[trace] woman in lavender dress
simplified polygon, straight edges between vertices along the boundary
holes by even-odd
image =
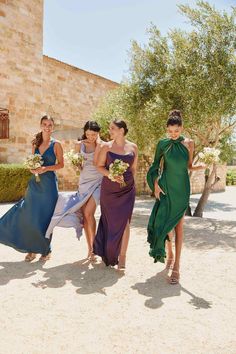
[[[129,239],[130,229],[130,223],[134,205],[135,197],[135,191],[134,176],[136,171],[138,155],[137,146],[124,138],[128,131],[125,121],[119,120],[114,120],[110,125],[109,133],[112,140],[102,147],[98,157],[97,167],[99,172],[104,176],[102,181],[100,202],[101,208],[101,215],[97,232],[94,243],[94,253],[102,257],[105,264],[114,266],[118,264],[118,269],[125,269],[126,253]],[[129,166],[123,176],[116,177],[114,182],[109,179],[109,166],[117,159],[129,164]],[[121,187],[121,182],[125,182],[125,186]]]
[[[46,237],[49,238],[55,226],[63,227],[67,228],[71,227],[75,228],[78,239],[81,237],[83,228],[84,228],[88,246],[88,259],[92,260],[94,259],[93,250],[93,243],[96,231],[96,223],[94,215],[100,200],[100,189],[102,178],[102,174],[98,172],[95,166],[98,154],[103,143],[99,136],[100,127],[95,121],[88,121],[84,127],[84,134],[81,141],[76,144],[76,151],[81,153],[84,157],[84,161],[83,168],[80,174],[78,192],[73,195],[66,193],[59,194],[59,198],[50,224],[47,230]]]

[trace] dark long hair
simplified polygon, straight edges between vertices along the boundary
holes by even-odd
[[[100,133],[101,128],[97,122],[95,121],[87,121],[84,126],[83,131],[84,129],[84,132],[82,136],[82,140],[86,139],[86,131],[89,130]]]
[[[119,128],[121,129],[122,127],[124,130],[124,134],[125,136],[128,132],[128,128],[126,122],[123,120],[115,119],[111,122],[114,124]]]
[[[183,124],[182,118],[181,111],[177,110],[172,110],[169,114],[167,122],[167,127],[170,126],[176,125],[178,126],[182,126]]]
[[[39,148],[43,141],[43,139],[42,132],[38,132],[40,133],[37,133],[32,141],[32,144],[36,149]],[[45,115],[41,118],[40,123],[41,125],[44,120],[51,120],[54,124],[54,122],[53,118],[47,115]]]

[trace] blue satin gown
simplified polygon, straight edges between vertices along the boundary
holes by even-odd
[[[40,175],[40,182],[36,182],[35,176],[33,175],[30,180],[27,189],[25,197],[18,202],[4,215],[0,219],[0,243],[7,245],[21,252],[27,252],[39,253],[46,256],[50,251],[50,239],[45,239],[45,234],[52,217],[58,197],[58,191],[56,174],[52,170]],[[56,161],[56,157],[54,151],[55,140],[52,140],[49,147],[42,155],[43,161],[44,161],[43,166],[47,166],[54,165]],[[34,153],[40,153],[37,148]]]

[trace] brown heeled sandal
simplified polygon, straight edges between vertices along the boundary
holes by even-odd
[[[49,253],[48,254],[44,256],[45,255],[41,255],[41,258],[40,256],[39,261],[43,261],[43,262],[47,261],[51,259],[51,252]]]
[[[91,262],[96,262],[97,260],[95,253],[92,251],[91,250],[88,254],[87,259],[88,260]]]
[[[34,253],[28,253],[25,257],[25,261],[27,262],[31,262],[32,261],[36,258],[36,254]]]
[[[175,285],[179,283],[180,276],[179,271],[173,270],[172,269],[172,273],[169,279],[170,279],[170,283],[171,285]],[[177,275],[174,275],[175,274]]]

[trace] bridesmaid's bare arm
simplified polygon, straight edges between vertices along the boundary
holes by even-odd
[[[98,161],[98,157],[101,151],[102,147],[104,144],[104,142],[99,138],[98,137],[97,142],[94,155],[94,165],[97,166]]]
[[[77,141],[76,143],[75,141],[75,151],[79,153],[80,153],[81,149],[81,141]]]
[[[107,177],[108,177],[109,173],[109,172],[105,167],[106,160],[107,154],[107,153],[109,150],[109,146],[107,145],[103,145],[100,150],[99,155],[98,153],[96,165],[98,171],[103,175]]]
[[[131,169],[132,172],[134,177],[136,176],[138,161],[138,149],[136,144],[133,144],[134,148],[134,151],[135,155],[133,163]]]

